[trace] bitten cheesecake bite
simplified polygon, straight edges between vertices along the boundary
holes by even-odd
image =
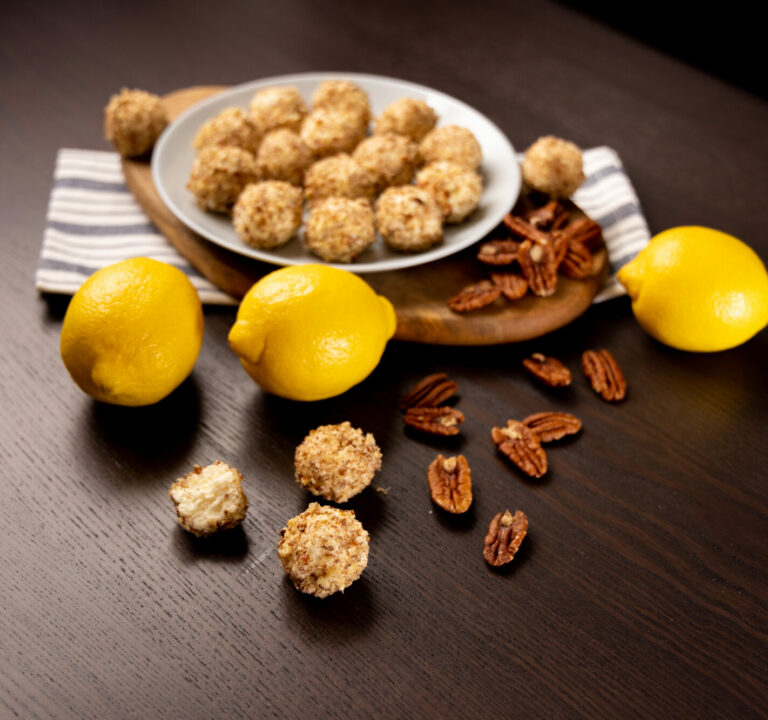
[[[206,536],[218,531],[236,527],[245,518],[248,507],[248,500],[241,486],[242,476],[240,472],[220,460],[210,465],[203,467],[196,465],[189,474],[173,483],[169,491],[169,496],[175,507],[179,523],[185,530],[199,537]]]
[[[319,108],[327,108],[355,113],[360,117],[360,121],[366,124],[369,122],[371,114],[368,96],[360,87],[350,81],[342,80],[329,80],[320,84],[312,96],[313,110]]]
[[[193,193],[198,204],[204,210],[223,213],[229,212],[246,185],[258,179],[258,171],[255,157],[249,152],[233,146],[210,146],[202,149],[194,162],[187,188]]]
[[[274,180],[249,184],[238,198],[233,210],[233,221],[236,232],[245,243],[253,247],[264,249],[276,248],[285,244],[296,234],[301,224],[302,216],[302,194],[301,189],[287,182]]]
[[[266,180],[282,180],[298,186],[302,185],[305,172],[311,161],[311,154],[297,133],[287,128],[279,128],[268,133],[261,143],[256,157],[260,177]]]
[[[418,157],[418,149],[416,145],[403,135],[385,134],[370,137],[364,140],[358,145],[353,154],[354,159],[370,176],[377,194],[390,186],[403,185],[410,182],[413,177]]]
[[[306,247],[324,260],[332,262],[351,262],[376,241],[373,212],[368,200],[360,198],[356,199],[334,197],[324,199],[312,207],[306,224],[305,239]]]
[[[526,151],[522,165],[523,180],[533,188],[554,197],[566,198],[573,194],[584,181],[583,162],[581,150],[573,143],[554,136],[543,136],[531,145]]]
[[[334,197],[371,199],[374,193],[373,180],[363,167],[347,153],[342,153],[314,162],[307,170],[304,177],[306,198],[310,208],[325,198]]]
[[[112,96],[104,111],[104,126],[105,138],[110,141],[123,157],[139,157],[150,151],[161,133],[168,124],[167,112],[160,97],[145,91],[123,88],[120,93]]]
[[[235,146],[256,154],[261,138],[261,133],[249,119],[241,108],[232,107],[224,110],[218,115],[202,125],[193,142],[193,146],[197,151],[207,146]]]
[[[434,128],[438,118],[434,110],[423,101],[410,98],[401,98],[390,104],[377,119],[374,131],[375,135],[394,133],[406,136],[416,143],[420,142],[428,132]]]
[[[419,146],[419,152],[423,162],[427,164],[438,161],[446,161],[455,163],[468,169],[474,170],[481,164],[482,158],[481,146],[470,130],[454,125],[448,125],[431,130],[424,138]]]
[[[304,118],[307,114],[307,108],[296,86],[277,86],[263,89],[257,92],[250,101],[249,118],[263,134],[275,129],[282,127],[298,131]]]
[[[387,188],[378,199],[376,203],[376,224],[378,229],[388,246],[395,250],[403,252],[418,252],[426,250],[442,241],[443,220],[441,211],[431,194],[420,188],[410,185]]]
[[[345,511],[312,502],[303,513],[289,520],[282,530],[278,546],[278,555],[283,568],[297,590],[323,599],[338,591],[343,591],[358,579],[367,565],[369,550],[369,535],[351,510]]]
[[[419,171],[416,180],[416,185],[432,194],[441,210],[446,223],[457,223],[463,221],[478,207],[483,191],[482,180],[479,174],[473,170],[469,170],[451,162],[440,161],[429,164]]]
[[[382,455],[372,434],[364,434],[362,430],[353,428],[348,421],[337,425],[325,425],[312,430],[295,451],[295,471],[297,481],[313,494],[334,502],[345,502],[363,490],[370,484],[375,473],[381,466]]]

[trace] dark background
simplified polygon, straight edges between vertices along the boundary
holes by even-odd
[[[207,309],[204,347],[191,378],[164,402],[139,411],[98,405],[78,391],[61,364],[57,343],[67,300],[40,298],[32,287],[56,151],[63,146],[102,149],[101,111],[111,93],[126,85],[162,93],[194,84],[236,83],[279,74],[316,70],[362,71],[407,78],[458,96],[492,118],[520,149],[550,131],[587,147],[607,143],[619,152],[653,231],[694,222],[734,233],[768,259],[762,199],[768,194],[768,107],[760,97],[554,2],[414,3],[221,2],[205,5],[175,2],[4,3],[0,31],[0,269],[0,454],[5,470],[0,490],[0,717],[44,718],[337,717],[757,718],[766,716],[768,517],[766,424],[768,333],[728,352],[702,355],[678,352],[655,342],[637,326],[626,298],[594,307],[572,325],[535,342],[489,348],[441,348],[391,343],[373,376],[340,398],[304,406],[265,395],[247,377],[225,343],[235,310]],[[367,491],[350,503],[372,536],[370,567],[346,593],[321,603],[296,593],[283,576],[275,550],[279,528],[309,501],[292,478],[292,451],[312,426],[347,420],[374,433],[385,457],[377,483],[390,492]],[[210,542],[198,542],[177,528],[167,489],[196,463],[225,459],[241,469],[252,507],[242,529]],[[573,412],[585,422],[583,434],[550,450],[550,472],[542,482],[529,482],[492,451],[489,427],[550,407]],[[450,443],[419,440],[402,429],[396,401],[418,378],[441,369],[460,382],[459,408],[468,416],[460,440]],[[467,518],[446,518],[429,501],[424,471],[438,451],[465,453],[473,470],[475,501]],[[525,509],[532,527],[518,558],[503,572],[490,571],[480,554],[489,518],[506,507]],[[607,406],[589,390],[578,370],[583,349],[609,347],[628,376],[629,398],[619,406]],[[574,371],[574,386],[563,395],[536,386],[520,369],[520,358],[534,351],[556,354]]]

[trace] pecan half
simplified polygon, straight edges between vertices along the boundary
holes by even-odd
[[[537,228],[547,230],[551,228],[555,220],[559,218],[563,213],[564,209],[558,200],[554,199],[539,207],[527,211],[523,214],[523,218],[532,225]],[[566,219],[569,214],[565,211]]]
[[[459,425],[465,418],[464,414],[457,409],[446,406],[440,407],[415,407],[407,409],[403,415],[404,423],[420,431],[431,434],[443,436],[457,435],[460,431]]]
[[[541,412],[527,416],[522,422],[534,435],[540,443],[551,442],[579,432],[582,426],[581,420],[573,415],[562,412]]]
[[[423,378],[403,399],[400,404],[402,411],[414,407],[437,407],[453,396],[458,388],[457,383],[448,379],[446,373],[436,373]]]
[[[600,225],[590,218],[584,217],[574,221],[566,226],[563,231],[570,240],[576,241],[581,243],[591,251],[596,251],[600,246],[602,242],[602,230]]]
[[[530,240],[541,243],[546,243],[549,239],[549,234],[539,229],[529,222],[521,218],[511,214],[506,214],[503,219],[504,225],[514,234],[525,240]]]
[[[528,288],[528,284],[524,278],[518,273],[514,272],[491,272],[490,277],[492,282],[501,289],[501,293],[508,299],[514,301],[524,296],[527,292]]]
[[[526,280],[531,291],[536,295],[542,297],[551,296],[556,291],[557,277],[557,265],[552,244],[548,241],[544,243],[535,243],[527,240],[520,244],[518,251],[518,259],[523,275]]]
[[[470,467],[464,455],[446,458],[440,453],[429,466],[427,475],[432,499],[438,506],[450,513],[458,514],[466,512],[472,503],[472,487]]]
[[[526,358],[522,360],[523,365],[530,373],[550,387],[564,387],[571,385],[571,374],[569,370],[562,362],[555,358],[546,356],[540,353],[534,353],[530,358]]]
[[[566,255],[570,241],[567,236],[566,237],[562,231],[554,231],[552,234],[552,241],[555,259],[555,266],[559,269]]]
[[[496,301],[501,295],[501,289],[488,280],[484,280],[465,288],[452,298],[448,300],[448,305],[451,310],[458,313],[472,311],[489,305]]]
[[[517,510],[513,515],[506,509],[503,513],[499,513],[493,517],[484,541],[483,557],[491,566],[498,567],[508,563],[513,559],[528,531],[528,519],[524,512]]]
[[[486,264],[497,266],[509,265],[516,261],[518,249],[520,243],[514,240],[508,239],[495,239],[481,245],[476,259]]]
[[[584,279],[592,273],[593,257],[590,251],[584,243],[580,241],[571,239],[567,244],[566,251],[562,262],[559,266],[560,271],[567,276],[576,279]]]
[[[532,431],[527,428],[523,423],[513,420],[508,420],[505,428],[494,427],[491,432],[491,437],[497,448],[501,452],[520,469],[531,477],[538,478],[543,476],[547,470],[547,459],[546,454],[539,441]]]
[[[588,350],[582,354],[582,367],[585,375],[589,381],[593,390],[609,403],[622,400],[626,396],[627,383],[615,359],[609,351],[603,349],[598,351]]]

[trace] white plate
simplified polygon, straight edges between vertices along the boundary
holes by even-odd
[[[470,129],[479,141],[483,154],[482,172],[484,189],[480,205],[467,221],[457,225],[447,225],[441,245],[423,253],[404,255],[390,250],[380,239],[353,263],[332,265],[360,273],[386,271],[423,264],[452,254],[479,240],[498,224],[517,199],[521,183],[520,172],[513,147],[499,128],[483,115],[463,102],[436,90],[406,81],[372,75],[348,73],[309,73],[272,77],[233,87],[191,107],[166,129],[155,147],[152,158],[153,180],[161,198],[174,214],[190,228],[211,241],[236,253],[279,265],[291,265],[324,262],[303,246],[303,231],[283,247],[268,251],[251,248],[241,241],[228,217],[202,211],[186,187],[195,154],[191,143],[201,125],[227,107],[236,106],[247,108],[254,93],[263,88],[276,85],[295,85],[309,107],[313,91],[320,83],[331,78],[344,78],[356,83],[368,93],[373,116],[377,116],[392,102],[403,97],[422,99],[438,113],[438,125],[454,124]]]

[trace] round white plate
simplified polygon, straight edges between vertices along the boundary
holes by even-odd
[[[453,124],[465,127],[472,131],[482,147],[483,161],[480,170],[483,177],[484,190],[479,208],[464,223],[445,226],[443,243],[427,252],[406,255],[394,252],[380,239],[353,263],[331,265],[359,273],[387,271],[423,264],[452,254],[479,240],[497,225],[514,204],[519,194],[521,182],[520,172],[513,147],[499,128],[483,115],[463,102],[436,90],[406,81],[372,75],[349,73],[307,73],[272,77],[233,87],[191,107],[166,129],[155,147],[152,158],[153,180],[161,198],[174,214],[191,229],[213,242],[239,254],[279,265],[291,265],[324,262],[304,247],[303,231],[283,247],[268,251],[251,248],[241,241],[228,217],[202,211],[186,187],[195,154],[191,143],[201,125],[227,107],[238,106],[246,110],[255,92],[266,87],[289,84],[297,87],[309,107],[313,92],[320,83],[331,78],[344,78],[356,83],[368,93],[374,118],[391,103],[404,96],[422,99],[435,110],[439,117],[438,126]]]

